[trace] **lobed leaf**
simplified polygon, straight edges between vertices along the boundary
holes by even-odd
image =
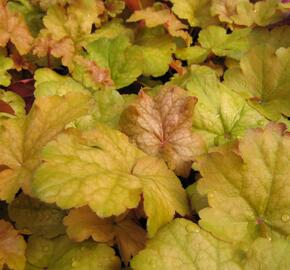
[[[204,209],[199,212],[201,219],[199,223],[203,228],[209,231],[217,237],[226,241],[235,242],[242,242],[247,244],[258,237],[272,238],[273,239],[286,237],[289,233],[290,228],[289,225],[290,218],[289,211],[290,200],[288,195],[289,191],[288,177],[289,173],[289,149],[290,145],[289,134],[283,124],[277,124],[271,123],[264,129],[255,129],[248,131],[244,138],[239,142],[238,151],[235,148],[231,147],[222,151],[210,153],[198,159],[197,167],[200,171],[203,177],[198,184],[198,189],[201,194],[206,194],[208,198],[209,207]]]
[[[211,1],[207,0],[192,0],[182,1],[174,0],[170,0],[173,4],[172,11],[180,18],[188,20],[189,24],[192,26],[205,27],[212,24],[216,24],[217,22],[216,18],[212,16],[210,11]]]
[[[267,120],[247,104],[246,101],[237,94],[223,84],[220,83],[214,71],[207,67],[193,66],[189,72],[182,76],[177,76],[169,83],[172,84],[178,85],[188,90],[189,95],[196,97],[198,101],[195,108],[192,124],[194,132],[200,135],[206,140],[209,147],[216,146],[230,142],[244,135],[247,129],[265,125]]]
[[[136,22],[142,20],[144,20],[146,26],[150,28],[162,25],[167,29],[168,33],[174,37],[179,37],[184,40],[187,46],[191,45],[192,39],[189,34],[185,31],[188,27],[180,21],[178,19],[167,7],[159,2],[157,2],[154,6],[141,10],[136,10],[130,17],[126,22]]]
[[[161,157],[167,162],[170,169],[174,170],[179,175],[187,176],[192,162],[196,156],[200,154],[204,151],[204,147],[202,139],[198,136],[194,135],[191,128],[192,126],[193,112],[197,99],[188,97],[183,89],[174,86],[172,87],[163,88],[155,98],[152,98],[143,92],[140,93],[136,102],[128,107],[123,113],[120,124],[123,131],[144,151],[148,154],[154,156]]]
[[[118,217],[102,218],[98,217],[88,206],[70,210],[68,216],[64,218],[64,223],[67,227],[67,233],[70,238],[75,241],[80,242],[91,237],[97,242],[106,242],[109,244],[117,244],[123,261],[128,264],[132,256],[136,255],[140,250],[144,248],[146,240],[146,231],[135,221],[133,216],[124,214]]]
[[[30,188],[31,174],[36,167],[41,163],[40,152],[43,146],[51,140],[58,134],[63,131],[66,125],[77,118],[87,113],[89,106],[90,96],[79,93],[68,93],[67,95],[60,97],[61,96],[39,97],[34,103],[33,107],[27,116],[22,118],[8,119],[4,119],[0,121],[0,130],[1,128],[0,139],[1,151],[0,164],[5,167],[0,173],[0,199],[11,202],[21,186],[27,194],[31,194]]]
[[[144,270],[166,270],[172,270],[176,269],[193,270],[203,269],[224,270],[228,269],[235,270],[241,270],[242,255],[232,246],[215,238],[209,233],[203,230],[197,225],[190,221],[183,219],[176,219],[169,224],[161,229],[155,237],[147,243],[146,248],[137,255],[131,262],[133,269]]]
[[[282,48],[275,51],[272,46],[262,45],[253,48],[241,58],[240,67],[234,67],[229,69],[225,74],[225,84],[241,95],[242,97],[247,99],[250,105],[256,109],[269,119],[276,121],[280,118],[282,114],[286,116],[290,116],[290,109],[289,105],[290,99],[290,92],[289,88],[290,80],[288,75],[288,71],[290,64],[290,49]],[[272,74],[272,77],[267,75]]]
[[[148,229],[149,235],[153,235],[159,227],[170,221],[176,212],[185,215],[188,209],[186,195],[175,175],[169,170],[163,161],[146,155],[128,142],[128,138],[122,133],[102,125],[98,124],[95,129],[82,132],[72,131],[62,134],[44,148],[42,157],[44,162],[34,175],[33,192],[37,197],[46,202],[56,202],[60,207],[65,208],[79,207],[87,205],[100,217],[108,217],[122,214],[128,209],[135,208],[139,203],[141,194],[143,191],[145,213],[148,217]]]

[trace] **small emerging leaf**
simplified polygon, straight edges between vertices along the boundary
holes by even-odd
[[[0,88],[0,100],[6,103],[10,108],[8,111],[2,110],[1,109],[0,115],[0,119],[3,118],[12,118],[17,117],[21,118],[25,116],[25,103],[23,99],[19,96],[13,92],[9,91],[1,90]]]
[[[199,34],[198,40],[202,47],[206,49],[211,50],[215,55],[222,56],[227,56],[237,60],[248,50],[249,46],[247,37],[252,29],[248,28],[243,29],[239,30],[236,30],[229,34],[226,33],[226,29],[218,26],[210,26],[207,28],[202,30]]]
[[[11,75],[7,72],[8,70],[13,68],[13,61],[11,58],[7,57],[6,57],[0,53],[0,85],[6,86],[6,87],[10,85],[11,77]]]

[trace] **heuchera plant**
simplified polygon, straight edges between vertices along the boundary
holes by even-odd
[[[290,112],[290,1],[270,0],[254,1],[244,0],[0,0],[0,269],[25,270],[219,270],[290,270],[290,135],[288,131]]]

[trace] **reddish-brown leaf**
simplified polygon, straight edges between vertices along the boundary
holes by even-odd
[[[0,112],[8,113],[14,115],[15,115],[15,113],[13,109],[9,104],[2,100],[0,100]]]

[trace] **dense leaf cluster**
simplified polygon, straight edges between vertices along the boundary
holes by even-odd
[[[244,0],[0,0],[0,269],[23,270],[121,270],[195,270],[290,270],[290,135],[288,131],[290,112],[290,1],[270,0],[254,1]]]

